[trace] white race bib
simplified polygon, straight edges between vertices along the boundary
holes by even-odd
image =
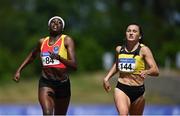
[[[134,72],[135,68],[135,59],[133,58],[119,58],[118,61],[118,67],[119,71],[124,72],[130,72],[128,73],[133,72]]]
[[[41,56],[43,66],[55,65],[60,64],[60,61],[55,59],[52,59],[48,56]]]

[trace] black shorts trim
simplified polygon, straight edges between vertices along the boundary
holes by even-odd
[[[123,84],[119,82],[118,82],[116,86],[116,88],[117,88],[123,91],[130,99],[131,103],[132,103],[138,98],[143,95],[145,91],[145,87],[144,84],[140,86],[131,86]]]
[[[59,81],[55,80],[47,79],[43,77],[41,77],[39,81],[39,89],[43,87],[47,87],[52,88],[55,92],[55,94],[53,96],[56,98],[66,98],[71,96],[71,90],[69,77],[67,80]]]

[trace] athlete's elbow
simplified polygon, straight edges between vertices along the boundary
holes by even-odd
[[[77,66],[74,66],[73,69],[75,71],[77,71]]]
[[[154,72],[153,76],[157,76],[155,77],[159,76],[159,70],[157,68]]]
[[[70,67],[75,71],[77,71],[77,63],[75,63]]]
[[[153,75],[157,77],[159,76],[159,72],[157,72]]]

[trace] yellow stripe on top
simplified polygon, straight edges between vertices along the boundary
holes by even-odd
[[[61,37],[62,41],[61,39],[61,45],[59,50],[59,54],[62,58],[67,59],[67,50],[64,44],[64,42],[66,35],[62,35]]]

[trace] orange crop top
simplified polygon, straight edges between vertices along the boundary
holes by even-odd
[[[66,66],[58,60],[54,59],[51,59],[49,55],[50,55],[49,52],[52,52],[61,56],[62,58],[67,59],[67,50],[64,45],[64,39],[66,35],[61,35],[61,37],[52,45],[47,44],[49,43],[49,37],[46,37],[43,42],[41,46],[41,53],[40,55],[43,67],[47,67],[62,68],[66,68]]]

